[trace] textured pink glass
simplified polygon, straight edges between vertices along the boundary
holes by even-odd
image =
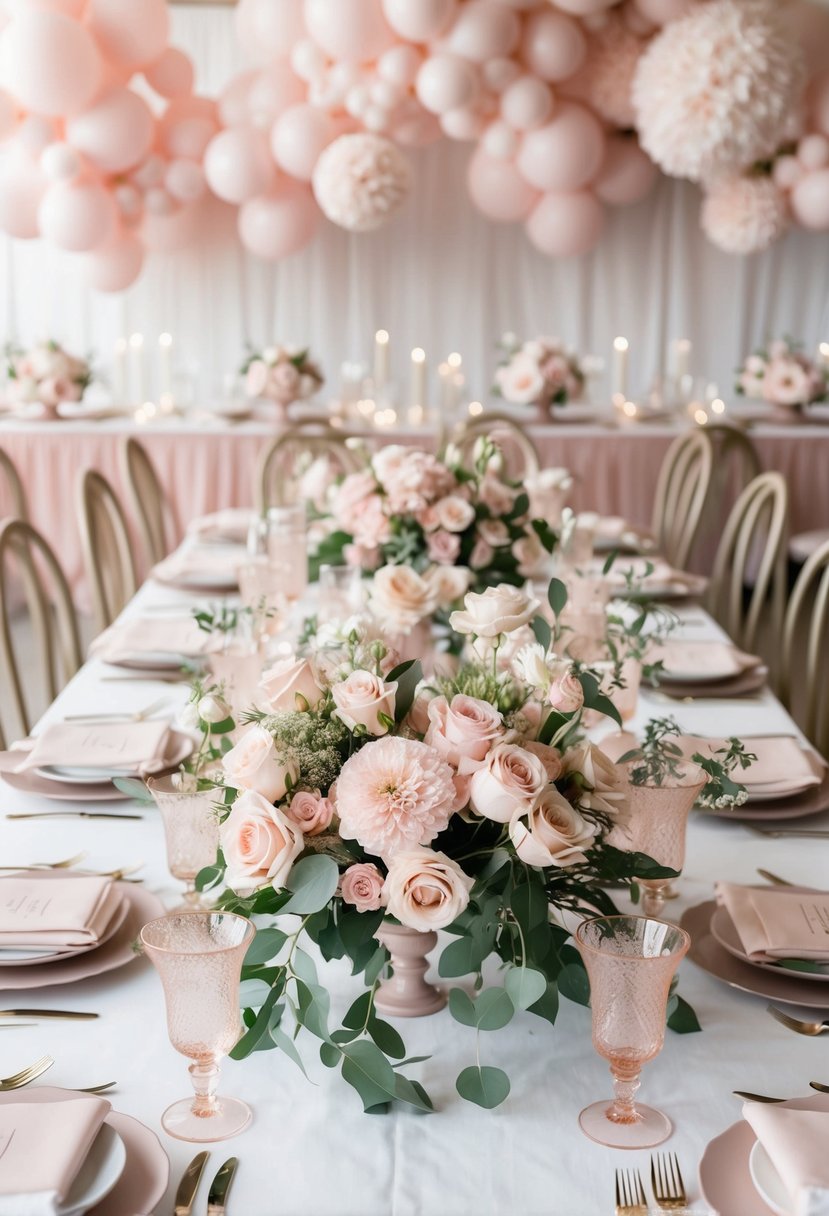
[[[252,1117],[249,1107],[238,1099],[218,1097],[219,1060],[235,1046],[242,1029],[239,1000],[239,984],[243,960],[256,930],[246,918],[226,913],[197,912],[171,915],[149,922],[141,931],[140,939],[144,950],[160,975],[165,996],[169,1037],[174,1049],[193,1061],[189,1069],[196,1097],[174,1103],[162,1115],[162,1125],[171,1136],[193,1142],[206,1142],[229,1138],[245,1129]]]
[[[214,789],[191,792],[182,791],[175,786],[173,776],[148,779],[147,785],[161,814],[164,826],[169,870],[172,875],[185,883],[184,909],[195,910],[202,906],[202,897],[195,887],[195,879],[200,870],[215,863],[219,842],[219,825],[216,803],[222,792]]]
[[[231,641],[223,651],[209,654],[207,658],[209,668],[214,680],[223,687],[224,693],[233,713],[237,718],[252,706],[254,694],[262,674],[264,660],[255,641]]]
[[[676,764],[676,775],[667,775],[662,784],[629,785],[630,796],[632,848],[649,856],[662,865],[681,872],[684,864],[688,816],[707,779],[705,773],[698,765],[688,762]],[[637,879],[644,890],[643,910],[647,915],[658,916],[662,910],[671,885],[671,879]]]
[[[621,1148],[642,1148],[661,1143],[671,1134],[672,1122],[661,1112],[635,1103],[642,1065],[656,1056],[663,1046],[667,1003],[672,979],[691,942],[688,933],[674,926],[651,918],[618,916],[583,921],[576,933],[576,944],[590,976],[593,1042],[596,1051],[610,1062],[615,1094],[614,1100],[595,1103],[583,1110],[579,1120],[583,1131],[598,1143]]]

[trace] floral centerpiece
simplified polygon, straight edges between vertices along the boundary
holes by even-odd
[[[738,373],[736,391],[750,399],[763,400],[784,414],[800,411],[809,404],[825,401],[829,392],[829,367],[819,365],[802,351],[797,344],[787,338],[773,341],[767,349],[758,350],[748,357]]]
[[[286,418],[288,408],[294,401],[305,400],[313,396],[323,385],[324,378],[318,366],[311,360],[307,349],[281,346],[272,346],[250,354],[241,367],[240,374],[244,376],[245,392],[249,398],[273,402],[278,407],[281,420]]]
[[[564,661],[549,650],[550,627],[538,614],[539,604],[522,589],[505,585],[468,595],[451,623],[473,643],[488,643],[487,659],[462,663],[452,677],[423,682],[418,661],[397,665],[376,629],[356,624],[341,638],[279,662],[266,673],[239,740],[231,746],[224,707],[207,698],[206,711],[219,722],[218,744],[199,751],[203,771],[220,762],[221,847],[217,862],[197,879],[201,890],[225,882],[217,906],[258,918],[258,932],[243,969],[242,1001],[245,1030],[232,1056],[277,1047],[302,1067],[297,1045],[301,1030],[316,1039],[321,1060],[357,1089],[367,1110],[400,1099],[426,1111],[433,1106],[424,1086],[402,1073],[405,1047],[399,1034],[383,1017],[388,931],[431,945],[431,931],[446,930],[437,970],[448,985],[451,1016],[478,1032],[499,1029],[521,1009],[554,1023],[560,994],[587,1003],[587,979],[561,914],[616,911],[601,883],[675,874],[640,854],[625,853],[607,840],[627,814],[627,774],[584,737],[579,720],[585,706],[619,719],[588,667]],[[314,942],[323,960],[346,959],[363,987],[336,1029],[332,1028],[329,993],[302,938]],[[471,1053],[456,1082],[459,1095],[486,1108],[498,1105],[510,1091],[508,1076]],[[496,661],[513,634],[529,625],[541,640],[504,668]],[[692,1013],[675,996],[671,1009],[678,1029],[698,1029]],[[549,598],[555,612],[563,608],[563,587],[553,581]],[[485,983],[484,967],[490,957],[500,966],[495,983]],[[474,976],[474,989],[455,981]],[[205,690],[194,693],[200,712]]]
[[[550,419],[552,404],[564,404],[580,397],[584,386],[585,375],[578,357],[557,338],[539,337],[522,343],[506,338],[502,344],[503,358],[496,371],[493,392],[510,403],[537,406],[542,419]]]
[[[52,414],[60,403],[81,401],[94,376],[89,361],[72,356],[57,341],[49,340],[26,350],[14,347],[6,347],[6,380],[4,396],[7,402],[14,405],[40,403]]]

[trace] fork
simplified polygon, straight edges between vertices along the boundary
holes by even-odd
[[[27,1085],[51,1068],[55,1061],[51,1056],[46,1055],[37,1060],[34,1064],[7,1078],[0,1078],[0,1092],[15,1090]]]
[[[769,1004],[766,1009],[778,1022],[797,1033],[808,1036],[817,1036],[829,1029],[829,1019],[821,1021],[811,1022],[796,1019]]]
[[[617,1169],[615,1174],[616,1208],[616,1216],[648,1216],[648,1208],[641,1178],[638,1171]]]
[[[773,1104],[781,1103],[791,1100],[787,1099],[767,1096],[744,1091],[732,1091],[735,1095],[746,1100],[764,1103]],[[820,1093],[829,1094],[829,1085],[824,1084],[816,1081],[810,1081],[809,1085],[814,1090]]]
[[[87,854],[84,851],[70,858],[50,863],[35,863],[28,865],[12,866],[0,865],[0,871],[4,872],[17,871],[54,870],[71,868],[85,859]]]
[[[63,718],[64,722],[76,722],[80,723],[87,722],[119,721],[126,722],[143,722],[156,711],[169,705],[169,698],[164,697],[157,700],[142,710],[131,713],[127,712],[116,712],[108,713],[68,715]]]
[[[793,884],[772,872],[762,868],[758,868],[756,872],[762,878],[774,886],[789,887]]]
[[[651,1155],[651,1180],[654,1195],[658,1208],[670,1211],[686,1207],[686,1194],[676,1153],[658,1153]]]
[[[752,833],[768,838],[802,838],[829,839],[829,830],[815,829],[763,829],[751,824],[744,824]]]

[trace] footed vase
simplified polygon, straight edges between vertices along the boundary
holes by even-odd
[[[437,943],[437,934],[433,932],[420,932],[407,927],[384,922],[376,933],[376,939],[390,951],[393,975],[379,986],[375,999],[375,1006],[381,1014],[396,1017],[416,1017],[435,1013],[445,1006],[447,999],[442,991],[424,979],[429,965],[427,956]]]

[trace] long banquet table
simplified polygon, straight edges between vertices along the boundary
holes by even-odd
[[[482,1061],[504,1067],[513,1087],[506,1104],[490,1113],[463,1102],[454,1090],[455,1075],[475,1058],[474,1032],[455,1023],[448,1012],[399,1024],[410,1054],[431,1056],[413,1070],[436,1101],[437,1114],[425,1116],[400,1108],[385,1116],[366,1117],[355,1092],[320,1063],[313,1042],[303,1032],[310,1082],[278,1051],[223,1065],[221,1090],[245,1098],[254,1109],[254,1123],[241,1137],[213,1146],[208,1176],[231,1154],[241,1159],[227,1216],[578,1216],[605,1216],[613,1210],[613,1169],[634,1165],[648,1176],[648,1153],[618,1153],[590,1142],[578,1130],[577,1114],[585,1104],[611,1094],[608,1067],[592,1050],[589,1011],[564,1000],[556,1027],[524,1012],[499,1033],[482,1036]],[[190,1091],[185,1061],[168,1042],[160,982],[148,962],[138,959],[123,969],[67,987],[1,993],[3,1004],[99,1011],[97,1022],[46,1022],[0,1034],[0,1076],[8,1075],[48,1051],[57,1061],[44,1081],[69,1087],[118,1080],[111,1096],[116,1109],[135,1116],[158,1132],[171,1158],[171,1183],[157,1216],[170,1216],[175,1185],[196,1148],[165,1136],[158,1121],[164,1108]],[[829,1082],[825,1045],[793,1034],[770,1019],[763,1000],[726,988],[686,960],[680,969],[681,991],[697,1010],[704,1032],[683,1036],[668,1032],[663,1053],[644,1069],[642,1098],[664,1109],[676,1124],[667,1148],[677,1152],[688,1185],[691,1212],[704,1214],[695,1172],[706,1143],[741,1116],[733,1088],[788,1095],[806,1092],[810,1078]],[[145,809],[141,820],[0,820],[3,865],[55,860],[86,849],[90,868],[108,868],[144,861],[144,883],[174,907],[179,894],[167,871],[161,823],[155,810]],[[752,881],[757,866],[769,867],[798,883],[826,885],[825,845],[757,837],[746,826],[696,816],[690,823],[688,857],[678,900],[667,906],[670,917],[711,896],[713,880]],[[769,691],[743,701],[679,703],[670,711],[662,700],[643,693],[636,724],[672,711],[686,730],[714,734],[793,733],[795,725]],[[72,713],[139,710],[162,695],[183,704],[186,687],[142,681],[106,682],[103,662],[94,659],[84,666],[44,717],[44,722]],[[133,616],[157,604],[189,606],[193,597],[148,582],[125,611]],[[340,1014],[360,990],[343,966],[332,963],[324,972]],[[48,804],[0,785],[1,812],[70,809],[72,804]],[[721,637],[718,627],[696,607],[685,609],[687,638]],[[207,1181],[203,1180],[196,1214],[204,1211]],[[109,803],[107,809],[136,810],[130,803]]]

